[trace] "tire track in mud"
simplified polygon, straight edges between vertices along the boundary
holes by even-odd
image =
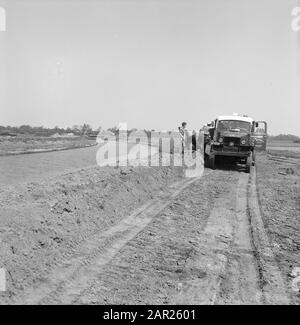
[[[247,191],[248,174],[241,173],[239,176],[237,186],[232,190],[216,199],[212,210],[201,235],[200,243],[200,251],[203,253],[198,257],[197,261],[190,261],[190,262],[206,268],[207,276],[196,281],[179,295],[175,298],[174,303],[207,304],[258,304],[262,303],[262,295],[258,283],[258,275],[250,237],[249,227],[246,210],[247,204]]]
[[[272,251],[264,226],[261,213],[257,190],[256,177],[256,170],[254,167],[250,175],[242,174],[241,173],[237,190],[235,222],[234,239],[230,246],[230,251],[225,274],[220,286],[220,291],[216,299],[216,303],[225,304],[290,304],[290,299],[287,293],[286,287]]]
[[[258,194],[257,186],[256,169],[253,167],[253,172],[250,176],[247,189],[247,212],[249,220],[253,247],[260,279],[259,284],[260,284],[260,288],[263,294],[265,304],[291,304],[291,298],[287,290],[287,286],[284,281],[274,255],[264,226]]]
[[[263,296],[259,286],[259,274],[257,270],[255,258],[252,243],[250,227],[247,212],[247,187],[250,175],[242,173],[239,178],[234,199],[234,210],[231,215],[232,229],[232,236],[231,241],[228,245],[227,250],[223,250],[223,254],[227,257],[227,262],[224,274],[220,275],[221,279],[220,284],[220,290],[216,295],[215,304],[263,304]]]
[[[103,233],[94,236],[90,238],[79,248],[74,253],[73,257],[64,261],[48,275],[47,279],[43,283],[36,287],[27,289],[12,302],[15,304],[46,304],[56,302],[66,304],[71,303],[97,276],[99,272],[99,268],[109,263],[120,250],[152,221],[154,217],[164,209],[185,189],[200,178],[194,178],[192,179],[186,179],[170,186],[166,194],[162,194],[147,203],[130,215]]]

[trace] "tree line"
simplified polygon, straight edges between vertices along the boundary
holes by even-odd
[[[271,136],[270,134],[269,139],[269,141],[291,141],[295,143],[300,143],[300,137],[294,135],[288,134],[280,134],[276,136]]]
[[[57,134],[64,135],[73,133],[75,135],[80,136],[84,135],[97,134],[101,131],[101,127],[95,130],[88,124],[81,125],[76,125],[69,127],[64,128],[56,126],[53,128],[48,128],[41,126],[37,127],[33,127],[29,125],[13,126],[0,126],[0,135],[5,136],[5,135],[10,136],[22,135],[45,136],[45,137],[50,136]]]

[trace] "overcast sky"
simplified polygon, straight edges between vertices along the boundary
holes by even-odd
[[[291,30],[291,10],[300,5],[299,0],[112,0],[0,0],[0,6],[5,7],[7,14],[7,32],[0,32],[0,125],[18,125],[25,124],[51,126],[71,126],[75,124],[89,123],[94,127],[102,126],[107,128],[126,121],[129,127],[163,129],[176,129],[179,123],[185,119],[191,129],[197,129],[217,116],[236,112],[246,114],[258,120],[268,120],[270,134],[285,133],[300,134],[300,33]]]

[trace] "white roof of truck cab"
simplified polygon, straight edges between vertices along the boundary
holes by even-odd
[[[244,116],[236,115],[223,115],[225,116],[220,116],[216,119],[221,120],[231,120],[242,121],[252,123],[254,120],[252,118]]]

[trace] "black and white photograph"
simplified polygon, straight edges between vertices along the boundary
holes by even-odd
[[[123,320],[133,323],[139,320],[199,320],[198,307],[206,305],[300,305],[300,0],[0,0],[0,305],[53,305],[96,306],[99,320]]]

